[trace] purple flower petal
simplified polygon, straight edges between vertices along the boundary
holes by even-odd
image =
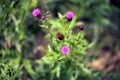
[[[72,19],[74,15],[75,14],[71,11],[67,11],[69,12],[66,12],[66,18],[68,19]]]
[[[68,54],[70,51],[69,47],[68,46],[64,46],[61,48],[61,52],[64,54]]]
[[[32,11],[32,15],[35,17],[39,16],[41,13],[40,9],[37,8]]]

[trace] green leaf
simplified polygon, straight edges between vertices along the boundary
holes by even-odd
[[[33,69],[32,68],[32,64],[31,66],[30,60],[26,59],[23,59],[23,63],[25,68],[29,74],[33,76],[35,73]]]
[[[75,25],[77,17],[75,17],[77,16],[73,17],[72,21],[70,22],[69,27],[70,29],[74,27],[75,27]]]
[[[60,13],[58,13],[58,15],[59,19],[63,19],[64,17],[65,16]]]
[[[48,51],[51,52],[53,51],[50,45],[48,45]]]
[[[85,24],[82,22],[78,22],[75,24],[75,26],[79,26]]]

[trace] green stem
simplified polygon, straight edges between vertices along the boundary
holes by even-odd
[[[99,27],[96,23],[93,27],[94,35],[93,33],[93,38],[92,42],[88,45],[88,48],[91,48],[92,47],[97,43],[99,35],[99,28],[97,27]]]

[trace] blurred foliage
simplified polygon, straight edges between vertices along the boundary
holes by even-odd
[[[51,14],[53,14],[53,17],[58,17],[58,12],[64,13],[69,10],[74,11],[76,15],[80,18],[77,19],[80,20],[90,24],[90,27],[86,27],[86,32],[93,31],[92,34],[94,37],[89,38],[90,42],[92,39],[92,43],[88,46],[90,47],[94,45],[96,45],[95,44],[99,38],[100,31],[99,33],[99,31],[101,28],[107,31],[109,28],[112,29],[118,29],[116,34],[119,34],[120,27],[119,20],[120,9],[115,7],[115,6],[110,5],[110,4],[109,0],[0,0],[0,75],[0,80],[7,80],[8,78],[11,80],[15,80],[17,77],[17,80],[23,80],[27,80],[26,78],[24,79],[24,77],[31,79],[39,80],[41,78],[42,80],[46,80],[45,77],[48,79],[51,77],[53,77],[58,80],[64,80],[62,79],[68,80],[69,75],[73,75],[78,76],[78,74],[81,75],[77,80],[81,79],[82,80],[91,80],[99,80],[102,76],[103,75],[88,68],[85,68],[84,65],[78,62],[76,64],[72,64],[76,62],[69,60],[65,61],[67,62],[61,62],[55,63],[54,62],[55,66],[49,66],[53,63],[52,62],[48,64],[48,63],[44,62],[44,60],[36,60],[35,62],[29,59],[29,56],[32,51],[34,46],[31,36],[34,36],[38,31],[39,33],[40,29],[38,26],[38,22],[37,19],[33,19],[31,16],[31,9],[36,8],[34,7],[39,7],[44,10],[42,11],[50,10]],[[112,75],[108,76],[106,75],[109,79],[114,80],[118,80],[119,78],[119,72],[118,75],[112,73]],[[120,47],[119,44],[120,44],[119,40],[117,40],[117,48],[119,51]],[[51,21],[54,25],[58,25],[59,24],[56,20],[55,22],[51,20]],[[12,74],[12,76],[8,74],[8,73],[10,69],[10,74]],[[67,68],[63,65],[65,65],[68,64]],[[73,76],[70,76],[72,80],[73,80]],[[60,74],[61,71],[63,71],[63,74]],[[73,70],[75,70],[71,73],[69,72]],[[57,78],[61,76],[61,79]],[[68,70],[68,72],[66,68],[70,69]],[[81,72],[78,70],[79,68]],[[48,71],[53,70],[50,72]],[[119,36],[118,39],[120,36],[116,35]]]
[[[106,18],[109,17],[111,10],[111,8],[109,4],[109,0],[48,0],[48,2],[46,1],[48,4],[49,6],[50,4],[50,10],[57,15],[58,12],[63,12],[63,13],[67,11],[67,10],[71,10],[75,12],[80,18],[88,19],[89,20],[90,18],[90,21],[95,21],[93,22],[98,23],[102,24],[101,23],[105,24],[109,24],[109,20]]]
[[[108,79],[111,80],[119,80],[120,78],[120,73],[118,71],[115,75],[114,71],[113,73],[109,74],[108,78],[109,77]]]
[[[20,79],[22,72],[20,71],[20,67],[17,66],[12,64],[13,63],[0,63],[0,72],[1,76],[0,74],[0,80],[9,80],[7,79],[12,80],[16,80],[14,79],[20,80]]]
[[[28,54],[26,53],[30,53],[32,47],[30,46],[31,44],[30,45],[31,41],[30,38],[27,38],[31,35],[30,34],[28,30],[25,21],[26,23],[26,19],[29,14],[30,16],[29,11],[31,7],[32,9],[33,4],[31,4],[31,0],[1,0],[0,3],[0,33],[0,62],[7,63],[11,62],[13,64],[18,67],[24,66],[21,69],[24,67],[26,68],[27,72],[32,72],[31,65],[29,60],[27,60]],[[5,68],[7,68],[6,66]],[[13,78],[12,80],[14,80]]]

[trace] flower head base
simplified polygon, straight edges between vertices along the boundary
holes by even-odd
[[[61,52],[64,54],[68,54],[70,51],[69,47],[68,46],[64,46],[61,48]]]
[[[67,11],[69,12],[66,12],[66,18],[70,21],[71,21],[74,15],[75,14],[71,11]]]
[[[32,11],[32,15],[35,17],[39,17],[41,14],[41,13],[40,9],[37,8]]]

